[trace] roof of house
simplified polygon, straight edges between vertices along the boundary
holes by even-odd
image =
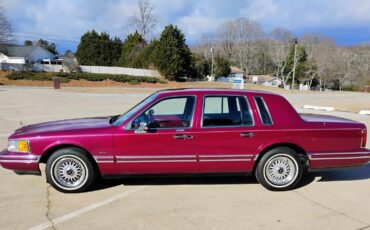
[[[263,82],[269,82],[275,80],[282,80],[279,78],[274,76],[268,75],[252,75],[258,77],[258,81]]]
[[[37,48],[39,47],[43,49],[48,52],[50,52],[49,51],[39,46],[33,46],[15,45],[2,45],[0,48],[0,52],[3,53],[9,57],[25,57],[28,55]]]
[[[243,70],[235,66],[230,66],[231,72],[232,73],[243,73],[244,75],[244,72],[242,71]]]

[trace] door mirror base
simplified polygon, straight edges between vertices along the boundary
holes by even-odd
[[[148,131],[148,124],[145,122],[140,122],[139,126],[135,131],[135,133],[147,133]]]

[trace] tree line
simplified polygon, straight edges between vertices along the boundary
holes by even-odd
[[[340,91],[343,87],[347,89],[360,89],[365,85],[370,83],[370,46],[365,44],[363,45],[347,47],[337,46],[334,41],[320,34],[305,34],[299,38],[290,31],[283,28],[277,28],[269,33],[264,32],[258,22],[244,18],[226,21],[220,25],[215,33],[211,35],[203,36],[202,41],[192,50],[201,54],[205,57],[210,58],[210,50],[212,46],[218,54],[224,57],[233,65],[240,67],[247,75],[256,74],[269,74],[281,78],[284,85],[292,84],[294,61],[296,61],[295,76],[295,83],[299,83],[325,88],[329,86]]]
[[[170,24],[164,28],[158,39],[153,39],[148,43],[138,31],[128,35],[124,41],[116,37],[112,38],[104,32],[100,34],[93,30],[85,33],[82,37],[77,49],[76,56],[80,65],[116,66],[134,68],[157,69],[167,80],[180,80],[186,78],[203,78],[210,74],[211,62],[202,56],[192,52],[186,43],[185,36],[181,30],[176,26]],[[215,66],[226,65],[229,69],[229,63],[222,63]],[[226,75],[229,73],[218,73]]]

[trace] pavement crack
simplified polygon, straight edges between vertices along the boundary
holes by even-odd
[[[360,230],[368,228],[370,225],[369,223],[364,222],[345,213],[334,209],[324,205],[304,195],[298,191],[293,191],[304,199],[322,208],[338,214],[350,219],[357,222],[358,223],[365,225],[365,227],[358,229]]]
[[[370,229],[370,225],[367,225],[367,226],[357,229],[358,230],[363,230]]]
[[[50,191],[51,185],[48,185],[46,189],[46,198],[47,202],[46,207],[46,215],[45,215],[49,222],[50,222],[52,230],[56,230],[55,224],[54,223],[50,216],[51,204],[50,195]]]

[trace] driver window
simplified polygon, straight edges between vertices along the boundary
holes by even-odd
[[[166,128],[183,128],[190,127],[192,119],[194,107],[195,100],[195,96],[187,96],[183,97],[180,97],[164,99],[155,104],[148,109],[136,118],[132,123],[132,128],[137,129],[141,122],[146,122],[149,128],[155,129]]]

